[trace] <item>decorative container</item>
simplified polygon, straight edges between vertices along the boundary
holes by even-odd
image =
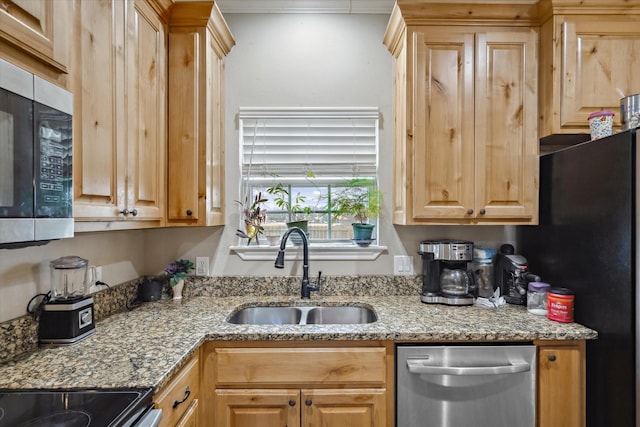
[[[603,110],[592,113],[588,118],[590,127],[591,139],[595,140],[612,135],[613,125],[613,120],[614,112],[607,110]]]

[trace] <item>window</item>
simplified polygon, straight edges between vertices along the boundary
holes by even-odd
[[[336,206],[332,202],[348,183],[358,182],[363,185],[369,184],[375,186],[377,181],[379,112],[377,108],[275,108],[265,109],[241,108],[239,115],[241,169],[242,173],[240,201],[252,201],[258,193],[268,200],[262,204],[266,211],[266,220],[263,224],[265,235],[281,234],[287,229],[287,222],[303,219],[308,220],[308,233],[311,243],[340,243],[352,245],[352,217],[335,214]]]

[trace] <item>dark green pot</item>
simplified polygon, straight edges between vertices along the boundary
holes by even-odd
[[[354,240],[358,242],[363,242],[371,239],[373,230],[376,225],[370,224],[353,223],[355,224],[352,224],[354,236]]]

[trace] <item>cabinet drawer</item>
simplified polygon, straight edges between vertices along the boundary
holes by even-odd
[[[379,348],[220,348],[215,350],[216,356],[216,382],[218,386],[255,384],[259,386],[281,384],[312,384],[335,385],[345,383],[372,386],[385,386],[385,348]]]
[[[162,417],[161,426],[174,426],[192,404],[193,400],[198,398],[200,390],[199,365],[199,358],[196,354],[171,380],[155,397],[154,400],[156,407],[162,409]],[[196,404],[193,408],[198,408]],[[182,402],[174,406],[178,402]]]

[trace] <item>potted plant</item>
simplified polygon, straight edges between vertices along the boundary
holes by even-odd
[[[249,245],[254,238],[257,244],[259,244],[259,235],[263,233],[264,229],[262,225],[266,220],[266,210],[262,209],[261,204],[267,202],[267,199],[263,198],[261,192],[254,196],[254,200],[250,206],[247,206],[247,201],[244,203],[237,201],[236,202],[241,205],[243,214],[244,216],[245,230],[237,229],[236,234],[239,237],[248,239],[247,245]]]
[[[173,299],[177,300],[182,298],[182,292],[184,285],[184,280],[187,276],[188,272],[194,268],[194,264],[190,260],[184,259],[179,259],[169,264],[165,270],[166,275],[169,277],[169,284],[172,289],[173,295]]]
[[[265,191],[274,197],[273,201],[275,205],[284,210],[291,213],[292,216],[291,221],[286,221],[287,228],[298,227],[308,235],[308,221],[307,216],[313,212],[312,208],[308,206],[303,206],[306,200],[305,196],[298,193],[294,196],[291,195],[289,190],[280,182],[270,187],[265,190]],[[294,244],[298,245],[302,243],[301,237],[292,234],[291,239]]]
[[[379,216],[381,206],[382,194],[373,181],[369,179],[356,178],[347,182],[345,186],[334,194],[332,198],[332,210],[335,218],[344,215],[351,215],[356,222],[352,223],[354,239],[359,246],[369,246],[372,241],[372,233],[375,225],[369,223],[369,219]]]

